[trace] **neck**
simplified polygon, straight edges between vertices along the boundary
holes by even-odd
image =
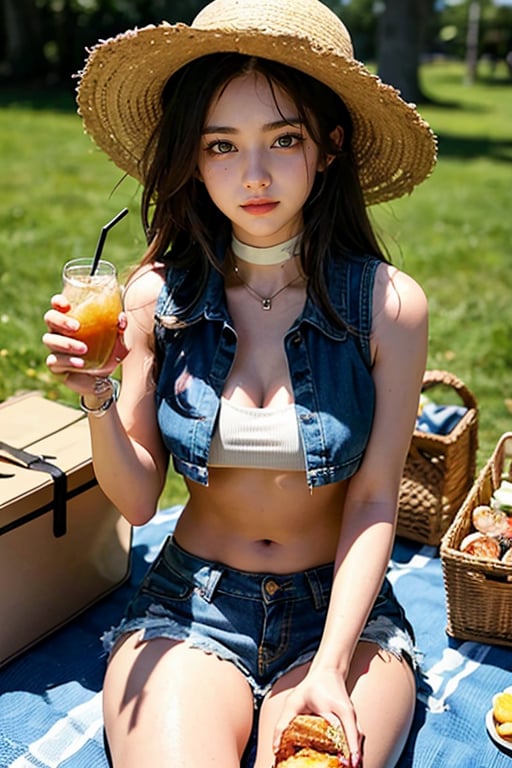
[[[244,262],[256,265],[275,265],[280,264],[293,258],[298,253],[301,236],[301,233],[288,240],[275,246],[265,247],[257,247],[245,244],[240,241],[233,235],[231,244],[233,252],[237,259]]]

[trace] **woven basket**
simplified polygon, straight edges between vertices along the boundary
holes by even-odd
[[[475,398],[462,381],[448,371],[430,370],[425,373],[422,392],[440,385],[453,389],[468,410],[449,434],[441,435],[414,431],[402,478],[400,490],[397,529],[397,535],[422,543],[438,546],[475,479],[476,455],[478,440],[478,412]]]
[[[512,566],[498,561],[482,559],[462,553],[459,549],[462,539],[473,530],[472,521],[472,510],[481,504],[489,504],[492,494],[499,486],[502,478],[512,480],[512,432],[502,435],[490,459],[480,473],[471,490],[441,542],[440,552],[447,604],[447,633],[455,638],[492,644],[512,646]]]

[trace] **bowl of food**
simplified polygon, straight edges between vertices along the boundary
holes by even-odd
[[[486,719],[486,726],[490,737],[498,747],[512,756],[512,686],[511,686],[494,695],[491,709],[487,712]]]

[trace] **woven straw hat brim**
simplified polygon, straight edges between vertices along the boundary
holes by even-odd
[[[170,25],[166,23],[127,32],[101,43],[92,50],[81,77],[78,90],[78,106],[86,131],[119,168],[143,183],[140,162],[151,134],[161,116],[160,101],[162,90],[170,75],[191,61],[205,55],[221,52],[233,52],[270,59],[299,69],[327,85],[341,97],[350,111],[354,125],[354,151],[365,201],[368,205],[396,198],[410,192],[431,173],[436,160],[436,141],[431,129],[412,105],[405,103],[394,88],[383,83],[349,54],[319,46],[306,37],[271,33],[257,28],[231,31],[227,29],[198,29],[182,24]]]

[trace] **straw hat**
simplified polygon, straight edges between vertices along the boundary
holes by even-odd
[[[341,97],[351,113],[354,125],[354,151],[366,203],[371,204],[398,197],[409,192],[430,174],[436,159],[436,146],[434,134],[412,105],[406,104],[395,89],[383,83],[354,58],[350,35],[340,19],[319,0],[214,0],[197,15],[191,26],[162,24],[129,31],[101,43],[92,49],[80,78],[78,93],[79,112],[83,119],[85,130],[122,170],[141,181],[140,161],[151,133],[161,116],[160,96],[169,77],[184,65],[204,55],[222,52],[233,52],[270,59],[297,68],[327,85]]]

